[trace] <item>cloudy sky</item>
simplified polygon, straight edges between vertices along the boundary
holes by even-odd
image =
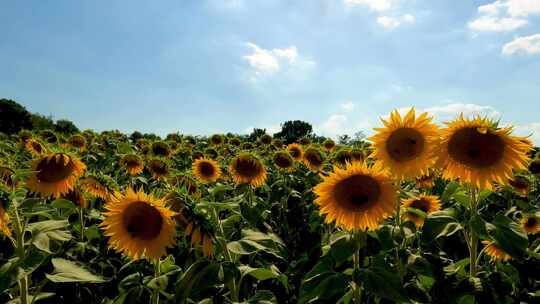
[[[175,131],[197,134],[221,132],[245,132],[253,127],[262,127],[274,132],[284,120],[299,119],[310,122],[318,133],[329,136],[368,130],[381,124],[377,119],[393,109],[412,106],[432,113],[440,121],[450,119],[460,112],[470,115],[478,113],[500,117],[502,121],[514,123],[521,134],[537,133],[532,137],[540,145],[540,0],[457,1],[453,0],[255,0],[83,1],[0,1],[0,97],[15,99],[31,111],[73,120],[80,128],[134,130],[164,134]]]

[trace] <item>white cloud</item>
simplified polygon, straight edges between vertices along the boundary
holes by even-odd
[[[270,75],[279,71],[284,67],[295,67],[304,68],[316,65],[316,61],[301,57],[296,46],[291,46],[287,48],[275,48],[271,50],[262,48],[251,42],[247,42],[246,45],[252,49],[252,53],[248,55],[244,55],[243,57],[253,69],[257,77],[258,76]]]
[[[371,10],[378,11],[385,11],[390,9],[395,5],[396,1],[390,0],[344,0],[345,4],[349,6],[353,6],[360,5],[368,6]]]
[[[354,109],[355,105],[352,101],[347,101],[345,102],[340,105],[342,109],[346,112],[350,112]]]
[[[514,40],[510,42],[505,44],[502,49],[502,55],[512,55],[516,53],[521,52],[528,54],[540,54],[540,34],[535,34],[535,35],[520,37],[515,38]]]
[[[491,117],[496,118],[500,117],[500,113],[491,106],[485,106],[469,103],[468,104],[462,103],[452,103],[442,106],[437,106],[426,108],[422,110],[431,114],[440,119],[451,119],[457,116],[462,113],[467,117],[478,115]]]
[[[377,19],[377,23],[388,29],[393,29],[405,23],[414,23],[416,19],[413,15],[409,14],[405,14],[405,15],[398,17],[383,16],[379,16]]]
[[[540,145],[540,122],[535,122],[531,123],[522,125],[518,125],[515,127],[515,131],[517,135],[526,136],[531,136],[530,138],[536,146]]]
[[[321,127],[316,128],[317,132],[325,136],[335,137],[336,135],[347,133],[347,123],[348,119],[346,115],[342,114],[332,114],[319,126]]]
[[[506,17],[502,18],[490,16],[482,16],[468,23],[469,28],[475,31],[486,31],[499,32],[512,31],[528,24],[528,21],[524,19],[512,18]]]
[[[531,15],[540,14],[540,1],[536,0],[498,0],[491,3],[484,5],[478,7],[478,18],[468,23],[469,28],[475,31],[492,31],[496,32],[511,31],[515,30],[528,24],[528,20],[526,18]]]

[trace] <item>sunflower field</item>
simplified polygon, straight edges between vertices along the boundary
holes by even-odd
[[[116,131],[94,132],[89,130],[68,136],[50,131],[22,131],[0,140],[0,303],[22,304],[45,303],[418,303],[540,303],[540,158],[530,139],[513,134],[513,128],[484,117],[458,117],[442,125],[435,124],[428,113],[415,113],[414,107],[403,116],[394,110],[374,131],[370,139],[352,146],[340,145],[329,139],[303,138],[294,143],[264,134],[253,140],[237,136],[215,135],[203,138],[170,133],[165,139],[154,137],[133,138]]]

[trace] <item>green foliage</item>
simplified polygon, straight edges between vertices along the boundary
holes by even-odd
[[[303,121],[297,120],[292,121],[288,121],[284,122],[281,126],[281,131],[273,135],[275,136],[273,137],[281,139],[284,143],[289,144],[295,142],[297,142],[300,138],[304,137],[308,137],[312,134],[313,128],[309,123]]]
[[[27,130],[32,129],[32,124],[31,115],[24,107],[12,100],[6,99],[0,99],[0,132],[4,133],[8,135],[18,133],[20,130],[27,129]]]

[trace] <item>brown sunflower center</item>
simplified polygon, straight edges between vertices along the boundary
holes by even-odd
[[[525,226],[528,228],[534,228],[538,223],[538,219],[534,217],[529,217],[525,223]]]
[[[35,142],[33,142],[32,145],[32,147],[36,152],[41,153],[42,149],[42,147],[39,143]]]
[[[314,150],[308,150],[307,152],[306,150],[305,157],[306,159],[311,165],[316,166],[320,166],[323,164],[323,160],[324,161],[322,156],[318,151]]]
[[[257,160],[249,158],[238,158],[235,163],[234,166],[236,172],[240,175],[244,177],[251,178],[249,179],[254,178],[258,176],[262,170],[261,166],[262,166]]]
[[[168,172],[166,164],[162,162],[158,161],[154,162],[153,162],[150,167],[153,173],[160,175],[164,175]]]
[[[526,178],[519,176],[517,176],[513,179],[509,180],[509,184],[515,188],[520,190],[527,189],[529,185],[528,181]]]
[[[299,149],[295,147],[289,149],[289,153],[290,153],[292,157],[297,158],[299,158],[301,154],[301,153],[300,149]]]
[[[377,202],[381,194],[381,189],[379,183],[373,177],[366,175],[353,175],[337,183],[334,189],[333,193],[336,200],[339,205],[350,210],[356,211],[369,206],[369,205]]]
[[[153,155],[163,156],[167,156],[169,152],[169,149],[163,145],[156,145],[152,146],[152,152],[155,154]]]
[[[215,172],[215,168],[214,168],[213,164],[212,164],[208,162],[203,162],[199,163],[199,170],[202,176],[209,177],[213,176]]]
[[[386,142],[386,149],[392,159],[400,162],[413,160],[419,156],[422,152],[424,148],[425,140],[423,135],[418,131],[412,128],[401,128],[396,130],[391,134]]]
[[[344,165],[348,162],[351,162],[352,158],[352,155],[350,151],[340,151],[336,157],[336,161],[341,164]]]
[[[487,132],[483,133],[479,132],[476,128],[464,128],[454,133],[450,138],[448,145],[448,154],[454,159],[468,166],[475,168],[484,168],[492,166],[501,160],[504,155],[505,143],[498,135]]]
[[[69,177],[73,173],[74,169],[74,165],[71,158],[66,165],[63,158],[57,160],[56,156],[49,159],[43,158],[38,164],[36,168],[38,181],[43,182],[52,183],[59,182]]]
[[[282,154],[283,153],[279,153],[274,157],[274,161],[277,166],[281,168],[287,168],[291,166],[292,166],[292,159],[286,155]]]
[[[529,165],[529,171],[533,174],[540,174],[540,159],[534,159]]]
[[[412,208],[418,209],[426,213],[429,211],[430,207],[430,202],[424,199],[418,199],[414,201],[413,202],[410,206]]]
[[[153,239],[159,235],[161,231],[163,223],[163,219],[161,213],[153,206],[146,202],[140,201],[135,201],[137,202],[130,203],[128,207],[124,210],[122,220],[123,218],[123,225],[132,238],[138,238],[144,240],[149,240]]]

